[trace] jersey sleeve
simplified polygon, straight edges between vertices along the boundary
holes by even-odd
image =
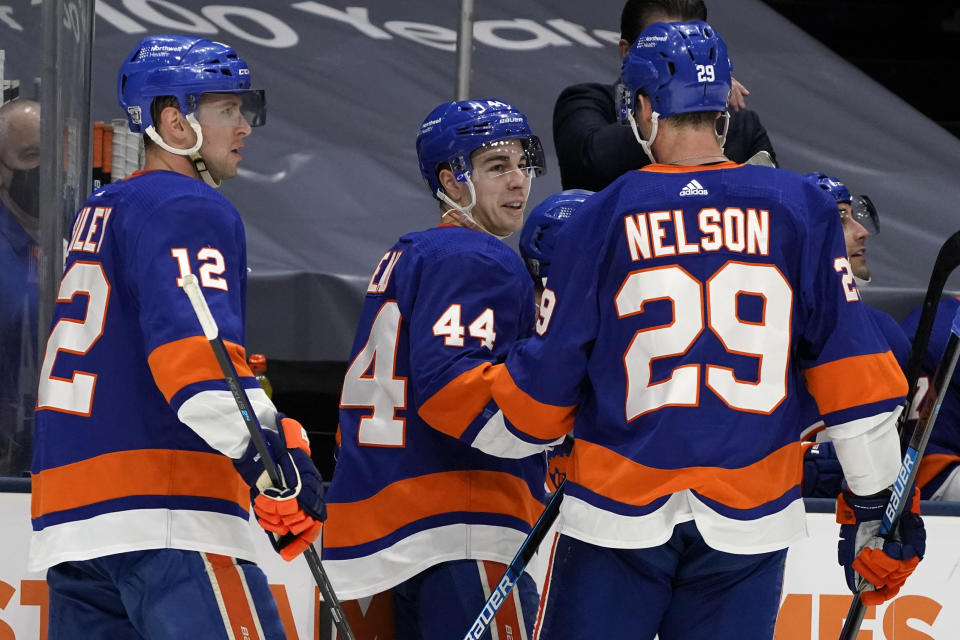
[[[597,214],[611,204],[608,196],[594,195],[583,204],[575,217],[565,224],[558,235],[551,270],[533,337],[515,344],[502,367],[497,368],[492,387],[494,399],[520,437],[543,443],[554,441],[572,430],[577,406],[583,396],[588,362],[599,327],[600,311],[597,289],[601,259],[606,242],[607,230],[595,222],[608,218]]]
[[[507,457],[524,457],[543,450],[543,447],[514,447],[503,438],[503,415],[492,401],[490,383],[497,363],[502,360],[513,342],[531,332],[534,310],[532,284],[515,254],[515,268],[503,263],[503,256],[489,255],[475,250],[445,255],[424,266],[413,299],[415,303],[409,313],[411,381],[413,400],[421,418],[434,429],[467,442],[488,453],[500,453]]]
[[[875,308],[867,307],[878,329],[883,336],[890,348],[901,369],[905,371],[907,366],[910,351],[911,347],[910,342],[905,332],[892,316],[887,313]]]
[[[800,363],[807,385],[827,428],[827,434],[834,443],[848,483],[855,493],[871,494],[890,486],[899,468],[899,440],[894,426],[906,393],[906,381],[890,348],[861,301],[846,256],[841,227],[833,204],[826,196],[808,187],[806,231],[804,240],[800,299],[805,317],[799,348]]]
[[[182,286],[182,276],[189,272],[196,275],[231,360],[257,416],[265,427],[274,427],[276,409],[258,384],[247,364],[244,346],[244,317],[246,278],[245,238],[241,219],[229,204],[218,199],[197,197],[192,195],[167,199],[164,210],[155,212],[140,228],[127,255],[135,256],[135,263],[127,266],[134,274],[132,295],[139,305],[138,315],[148,361],[155,383],[180,420],[202,437],[211,447],[232,458],[242,455],[249,440],[249,434],[211,348]]]

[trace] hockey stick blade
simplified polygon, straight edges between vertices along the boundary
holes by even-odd
[[[547,532],[557,518],[567,479],[564,478],[535,524],[507,568],[503,576],[491,593],[478,616],[464,637],[464,640],[479,640],[483,635],[521,576],[526,566],[537,551]]]
[[[188,274],[183,277],[183,288],[189,299],[195,314],[212,349],[250,435],[272,484],[276,487],[281,487],[280,475],[261,433],[261,426],[240,383],[239,378],[220,337],[218,328],[194,274]],[[320,591],[322,597],[329,610],[341,640],[356,640],[330,582],[322,566],[319,555],[311,543],[304,552],[304,557]]]
[[[951,333],[946,351],[934,374],[930,389],[927,394],[917,423],[905,452],[897,478],[894,483],[889,501],[886,507],[878,534],[886,539],[895,533],[897,524],[911,496],[921,460],[960,355],[960,309],[958,309],[951,326]],[[853,640],[858,634],[866,609],[859,591],[851,603],[840,636],[840,640]]]

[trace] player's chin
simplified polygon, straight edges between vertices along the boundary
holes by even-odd
[[[854,275],[862,280],[870,280],[870,271],[867,265],[866,257],[862,256],[855,256],[850,261],[852,270]]]
[[[228,163],[225,163],[225,166],[219,168],[220,180],[232,178],[236,176],[238,172],[238,162],[232,162]]]
[[[502,224],[510,229],[510,231],[517,231],[523,226],[523,215],[524,211],[522,207],[518,208],[503,206],[501,209],[501,220]]]

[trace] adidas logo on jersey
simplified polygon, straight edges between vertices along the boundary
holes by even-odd
[[[679,193],[679,196],[692,196],[699,195],[703,196],[708,195],[708,191],[696,180],[692,180],[684,186]]]

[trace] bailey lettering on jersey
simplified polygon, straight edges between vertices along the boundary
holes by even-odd
[[[684,218],[690,216],[680,209],[637,213],[624,217],[624,232],[632,260],[636,261],[669,256],[695,254],[705,252],[725,251],[767,256],[769,252],[770,231],[769,210],[728,206],[722,209],[713,207],[702,208],[690,219],[696,221],[696,226],[690,224],[691,234]]]
[[[102,240],[105,234],[107,226],[113,207],[94,207],[86,206],[78,213],[72,232],[70,242],[68,246],[68,252],[77,251],[89,253],[99,253]]]

